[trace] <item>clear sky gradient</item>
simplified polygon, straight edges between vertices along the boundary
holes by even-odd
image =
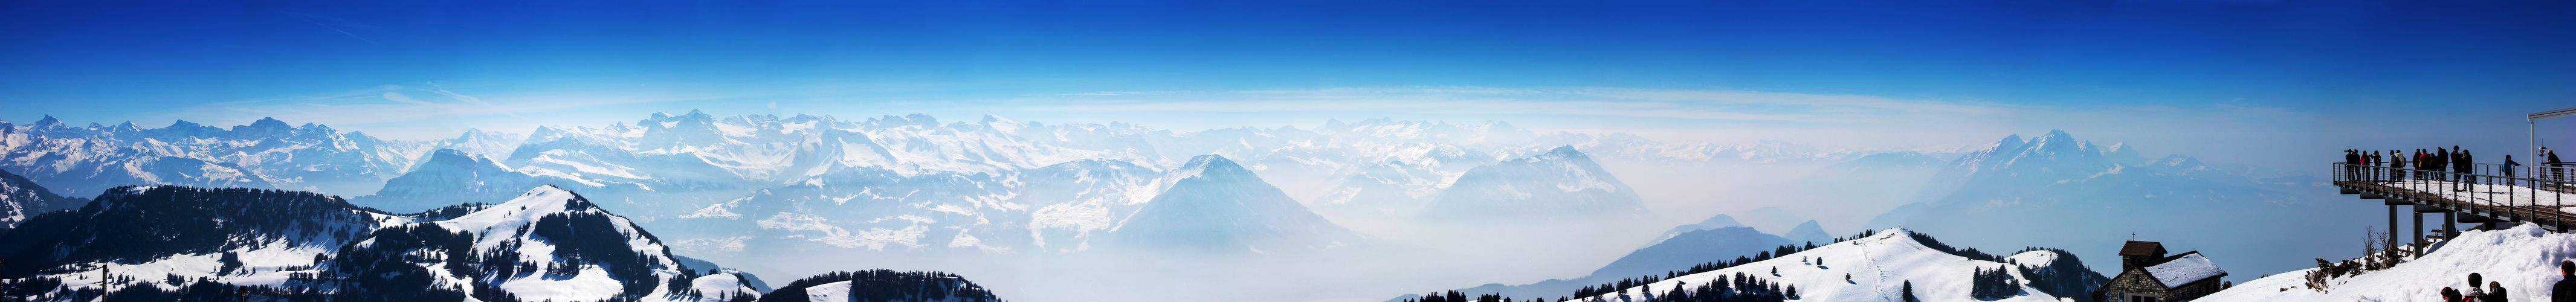
[[[2184,153],[2219,162],[2258,164],[2333,160],[2330,150],[2472,145],[2485,149],[2521,148],[2524,113],[2576,106],[2576,4],[2562,1],[1228,1],[707,1],[38,1],[0,1],[0,120],[24,124],[52,114],[76,125],[130,121],[154,128],[179,119],[226,126],[271,116],[401,139],[446,138],[469,126],[521,133],[536,125],[603,125],[663,112],[822,114],[851,118],[922,113],[963,121],[985,114],[1048,122],[1131,122],[1184,131],[1219,127],[1300,125],[1373,117],[1464,122],[1498,120],[1545,130],[1635,132],[1661,139],[1724,142],[1775,138],[1851,148],[1919,148],[1983,144],[2007,134],[2066,129],[2091,140],[2136,142],[2151,154]],[[2576,143],[2576,122],[2558,121],[2542,133]]]

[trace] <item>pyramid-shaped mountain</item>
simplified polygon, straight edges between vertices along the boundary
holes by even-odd
[[[1237,163],[1217,155],[1203,155],[1194,158],[1168,176],[1176,181],[1112,231],[1113,242],[1123,247],[1134,248],[1231,252],[1276,253],[1315,250],[1362,244],[1365,237],[1320,217]]]

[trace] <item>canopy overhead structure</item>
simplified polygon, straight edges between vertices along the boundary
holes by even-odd
[[[2528,121],[2534,121],[2553,118],[2571,116],[2576,116],[2576,108],[2569,108],[2563,109],[2527,114]]]

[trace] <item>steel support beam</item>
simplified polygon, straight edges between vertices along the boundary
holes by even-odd
[[[2443,213],[2443,223],[2442,228],[2444,231],[2446,241],[2451,238],[2458,236],[2458,231],[2455,226],[2459,223],[2456,218],[2456,213],[2448,212]]]
[[[2400,240],[2399,236],[2396,230],[2402,228],[2399,218],[2400,207],[2396,205],[2390,205],[2388,218],[2390,227],[2387,231],[2388,236],[2386,244],[2389,251],[2395,251]]]

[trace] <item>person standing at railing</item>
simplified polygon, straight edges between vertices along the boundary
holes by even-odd
[[[2365,180],[2377,180],[2374,169],[2367,168],[2377,163],[2376,155],[2369,151],[2359,151],[2361,155],[2361,161],[2359,167],[2362,174],[2358,178]]]
[[[2414,157],[2414,161],[2416,165],[2414,173],[2417,175],[2416,179],[2428,179],[2432,178],[2432,174],[2427,171],[2427,168],[2433,167],[2433,162],[2429,152],[2423,149],[2415,149]]]
[[[2408,161],[2404,153],[2399,150],[2389,150],[2389,159],[2388,166],[2390,169],[2390,180],[2403,180],[2408,177],[2406,169],[2406,164]]]
[[[2565,163],[2561,161],[2559,157],[2554,152],[2554,150],[2548,150],[2546,153],[2546,164],[2551,167],[2552,173],[2552,177],[2558,181],[2567,181]]]
[[[2463,149],[2455,149],[2454,154],[2457,158],[2451,162],[2455,171],[2460,177],[2456,191],[2466,191],[2476,184],[2476,176],[2474,173],[2474,159],[2471,153]]]
[[[2428,157],[2424,169],[2430,172],[2440,172],[2438,173],[2432,173],[2430,179],[2438,181],[2449,181],[2453,180],[2452,175],[2447,173],[2451,167],[2448,163],[2452,156],[2447,149],[2436,147]],[[2428,182],[2427,186],[2435,185]]]
[[[2374,168],[2384,165],[2386,161],[2385,156],[2377,151],[2371,151],[2371,155],[2369,157],[2370,162],[2364,166]],[[2385,172],[2379,169],[2368,169],[2374,180],[2385,180],[2388,176]]]
[[[2347,178],[2353,178],[2357,179],[2357,175],[2358,169],[2351,165],[2357,165],[2360,161],[2360,156],[2356,150],[2346,149],[2344,156],[2344,162],[2345,166],[2343,167],[2344,173]]]
[[[2501,166],[2501,174],[2505,177],[2503,184],[2510,186],[2515,184],[2515,182],[2512,178],[2516,177],[2516,170],[2522,165],[2514,160],[2510,155],[2507,154]]]

